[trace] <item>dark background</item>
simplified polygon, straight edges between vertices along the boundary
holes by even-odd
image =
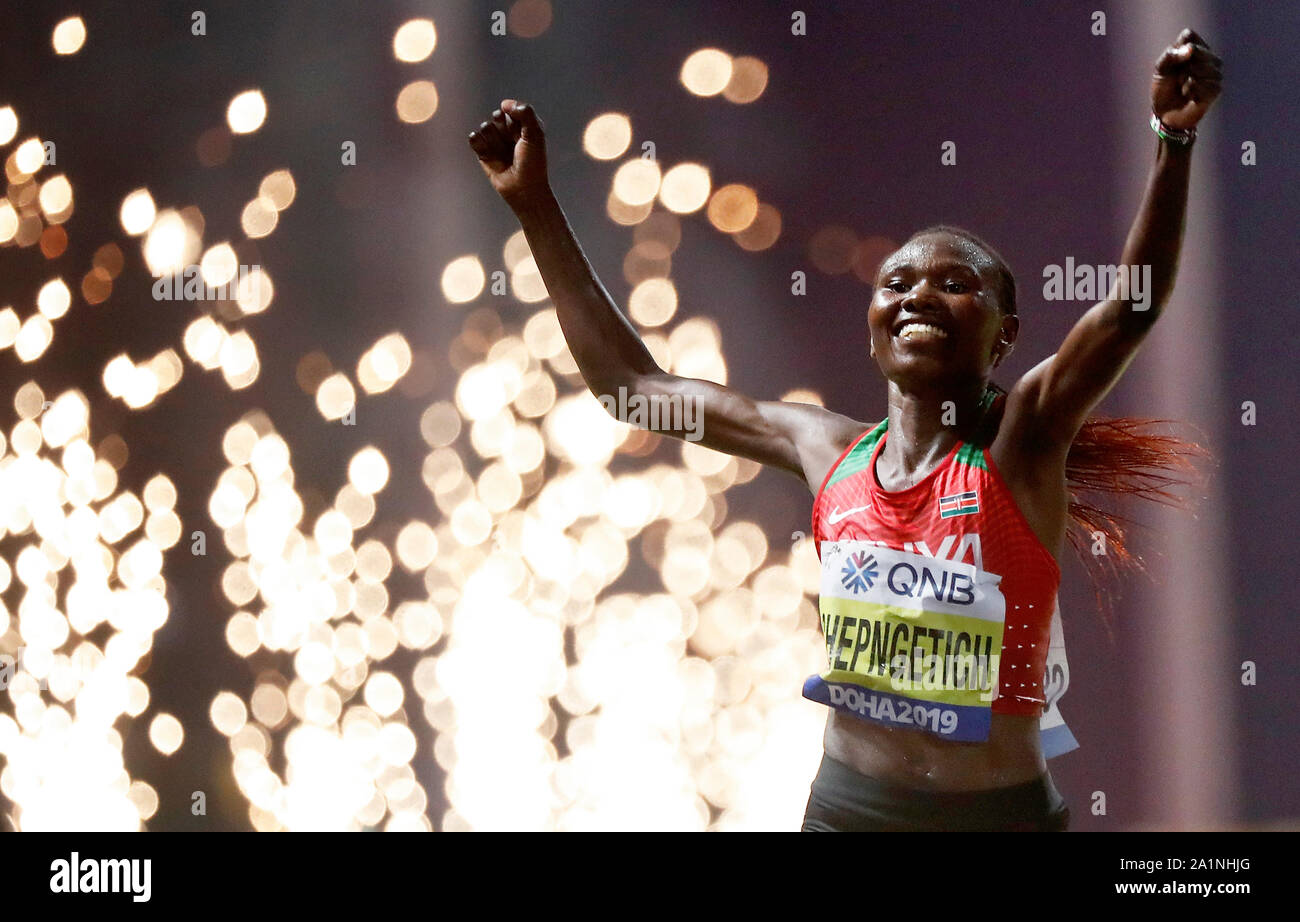
[[[1044,264],[1116,262],[1136,201],[1121,182],[1123,142],[1150,129],[1117,108],[1114,75],[1128,65],[1141,76],[1183,25],[1193,25],[1226,61],[1226,88],[1197,141],[1192,185],[1210,169],[1219,177],[1219,250],[1182,254],[1215,272],[1223,297],[1186,302],[1180,309],[1219,313],[1220,338],[1202,343],[1204,363],[1185,369],[1187,389],[1211,377],[1221,382],[1214,450],[1226,525],[1214,578],[1227,588],[1230,649],[1205,651],[1221,667],[1254,660],[1261,680],[1254,688],[1227,683],[1237,824],[1279,823],[1300,815],[1296,727],[1295,556],[1287,541],[1300,510],[1293,484],[1296,314],[1294,296],[1297,180],[1291,115],[1300,67],[1277,37],[1298,34],[1300,7],[1290,4],[1206,3],[1207,19],[1188,22],[1171,6],[1169,32],[1138,61],[1116,60],[1128,4],[1106,5],[1109,36],[1090,34],[1091,3],[807,3],[809,36],[790,35],[790,6],[757,2],[641,3],[558,1],[553,25],[536,40],[488,35],[491,3],[205,3],[207,36],[190,35],[191,4],[9,4],[0,27],[0,102],[19,111],[19,136],[53,139],[76,198],[68,251],[47,265],[37,248],[0,247],[0,299],[26,317],[50,274],[64,273],[75,296],[48,352],[31,367],[0,353],[4,391],[35,377],[49,395],[76,386],[91,398],[93,435],[120,432],[132,452],[120,485],[137,491],[160,469],[176,481],[184,530],[206,529],[210,555],[191,557],[185,539],[165,557],[172,616],[157,634],[146,677],[154,700],[127,739],[127,770],[157,787],[162,803],[150,829],[248,829],[246,803],[233,786],[227,740],[211,728],[207,707],[220,689],[248,695],[254,675],[222,639],[229,608],[217,582],[225,558],[206,501],[223,467],[218,434],[252,407],[264,408],[291,446],[300,485],[335,483],[360,444],[380,444],[395,472],[383,500],[437,521],[438,512],[416,474],[425,451],[416,421],[427,402],[449,395],[457,374],[440,364],[427,395],[364,398],[355,432],[327,425],[293,378],[298,358],[318,348],[347,370],[377,337],[399,328],[417,349],[444,358],[465,311],[444,304],[437,281],[446,262],[468,252],[484,253],[488,272],[516,222],[483,179],[464,136],[508,95],[534,103],[549,129],[552,183],[593,266],[620,305],[629,292],[619,267],[633,234],[603,214],[611,167],[581,153],[581,131],[594,115],[616,109],[632,116],[635,145],[652,138],[662,161],[702,160],[720,183],[745,182],[782,210],[783,234],[772,249],[746,253],[698,217],[687,218],[673,268],[683,318],[705,313],[719,323],[732,386],[767,400],[801,385],[821,392],[829,407],[867,421],[885,416],[885,387],[866,350],[864,312],[871,290],[851,274],[828,277],[811,267],[808,239],[827,223],[901,240],[928,223],[958,223],[985,237],[1008,259],[1020,283],[1021,341],[994,379],[1005,386],[1057,348],[1082,306],[1041,299]],[[161,208],[197,204],[207,219],[205,242],[240,238],[239,212],[266,173],[291,168],[299,191],[274,233],[251,248],[276,285],[271,309],[248,320],[263,366],[255,386],[236,392],[186,358],[181,385],[138,413],[103,393],[102,367],[125,348],[136,361],[180,342],[191,307],[152,301],[140,247],[121,231],[117,211],[127,191],[146,185]],[[1151,640],[1131,593],[1120,603],[1118,644],[1107,642],[1083,568],[1067,551],[1061,591],[1073,679],[1062,709],[1082,748],[1051,763],[1080,829],[1115,829],[1158,820],[1143,801],[1152,787],[1138,737],[1145,681],[1130,653]],[[740,106],[686,94],[676,75],[686,55],[709,44],[766,61],[772,77],[760,101]],[[811,498],[797,480],[767,471],[727,495],[733,514],[761,522],[774,549],[807,525]],[[270,111],[260,131],[237,138],[224,166],[202,167],[194,146],[238,91],[258,87]],[[127,266],[106,303],[87,306],[74,289],[96,248],[113,239],[126,251]],[[1162,416],[1141,355],[1098,412]],[[404,20],[432,16],[439,42],[430,59],[412,66],[392,59],[392,34]],[[435,81],[441,104],[430,122],[406,126],[392,113],[396,91],[416,76]],[[166,760],[149,745],[143,722],[158,708],[175,713],[188,731],[181,753]],[[414,761],[436,825],[445,809],[427,722],[412,716],[421,747]],[[85,18],[90,36],[78,54],[57,58],[49,47],[52,25],[69,14]],[[190,816],[189,791],[208,790],[208,817]],[[1259,166],[1240,165],[1241,140],[1258,142]],[[938,144],[956,141],[958,167],[940,166]],[[1106,790],[1111,815],[1091,816],[1087,799]],[[808,296],[789,294],[794,269],[809,272]],[[1257,403],[1258,426],[1239,425],[1241,401]],[[357,166],[340,166],[339,143],[357,142]],[[1171,308],[1156,335],[1176,336],[1180,315]],[[502,317],[523,319],[535,308],[508,300]],[[1156,548],[1161,535],[1139,532],[1137,551]],[[6,431],[17,419],[7,403],[0,410]]]

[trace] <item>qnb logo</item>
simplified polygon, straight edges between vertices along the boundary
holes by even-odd
[[[841,581],[845,588],[855,593],[864,592],[872,587],[879,574],[874,556],[864,551],[860,551],[849,556],[842,571]]]
[[[886,579],[887,588],[896,595],[917,599],[929,598],[959,605],[970,605],[975,601],[974,582],[969,575],[926,565],[914,566],[905,562],[899,562],[890,569]]]

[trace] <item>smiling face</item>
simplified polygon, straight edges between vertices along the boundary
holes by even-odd
[[[868,314],[872,352],[886,378],[907,390],[923,390],[952,381],[966,381],[985,378],[1009,351],[1019,326],[1015,314],[1003,315],[999,303],[997,265],[989,254],[972,242],[945,232],[915,237],[883,261],[877,274],[876,289]]]

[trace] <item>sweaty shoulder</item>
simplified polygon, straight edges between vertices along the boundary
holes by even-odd
[[[995,437],[989,447],[989,454],[1001,477],[1031,529],[1055,557],[1063,541],[1067,525],[1069,496],[1065,472],[1065,463],[1069,447],[1047,437],[1037,422],[1032,404],[1034,394],[1032,388],[1016,386],[1007,396],[1005,410]]]
[[[801,464],[804,479],[812,493],[816,494],[827,474],[843,452],[859,436],[869,429],[870,425],[816,405],[779,401],[763,405],[765,411],[780,417],[793,442]]]
[[[1042,408],[1042,394],[1045,371],[1051,362],[1049,358],[1022,376],[1001,400],[1003,408],[993,416],[997,419],[996,435],[990,439],[989,449],[995,461],[1007,471],[1028,463],[1034,470],[1041,470],[1043,463],[1056,456],[1062,468],[1073,437],[1065,438],[1053,430],[1052,421]]]

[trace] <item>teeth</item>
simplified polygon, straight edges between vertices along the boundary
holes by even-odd
[[[910,340],[916,338],[946,338],[947,335],[945,331],[933,325],[915,322],[906,324],[899,333],[899,338]]]

